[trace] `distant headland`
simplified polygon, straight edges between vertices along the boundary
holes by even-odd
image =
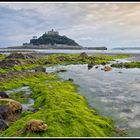
[[[104,47],[84,47],[80,45],[75,41],[71,39],[64,35],[63,36],[59,35],[59,32],[54,30],[53,28],[52,30],[51,30],[46,33],[46,32],[41,36],[37,38],[37,36],[33,36],[33,38],[29,40],[31,41],[28,43],[24,43],[20,46],[7,47],[10,49],[86,49],[103,50],[107,50],[107,47],[103,46]]]

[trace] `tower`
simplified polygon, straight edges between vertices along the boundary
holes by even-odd
[[[53,28],[51,31],[48,31],[48,35],[59,35],[59,32],[54,30]]]

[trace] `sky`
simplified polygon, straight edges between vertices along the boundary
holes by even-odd
[[[46,32],[52,29],[59,31],[59,35],[65,35],[70,38],[74,40],[82,46],[87,47],[106,46],[107,48],[124,47],[140,47],[140,3],[133,3],[127,2],[129,3],[107,2],[102,3],[96,2],[87,2],[89,3],[81,2],[73,3],[67,2],[10,2],[0,2],[0,48],[21,45],[26,42],[29,43],[30,39],[34,36],[39,37]]]

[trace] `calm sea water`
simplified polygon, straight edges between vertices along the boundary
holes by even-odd
[[[133,137],[139,137],[140,135],[140,69],[136,68],[132,69],[124,69],[113,68],[112,71],[106,72],[105,73],[101,68],[105,67],[101,65],[96,69],[94,66],[92,69],[88,70],[88,68],[86,64],[82,65],[72,65],[62,66],[60,65],[51,67],[47,67],[45,71],[50,72],[56,71],[62,69],[66,69],[67,71],[68,72],[59,73],[60,77],[65,80],[72,78],[76,84],[80,85],[78,93],[85,97],[86,97],[87,100],[89,105],[94,108],[98,111],[100,115],[104,116],[108,116],[114,120],[115,124],[118,128],[124,129],[128,132],[128,136]],[[118,60],[116,61],[126,62],[131,61],[129,60],[124,59],[126,60]]]
[[[123,53],[121,54],[125,53],[128,54],[126,53],[130,54],[128,53],[135,53],[133,54],[138,53],[140,53],[140,50],[112,50],[114,49],[110,50],[112,49],[108,50],[69,50],[55,49],[51,50],[45,49],[0,49],[0,53],[7,53],[5,54],[9,53],[8,54],[10,53],[6,51],[24,51],[22,52],[28,51],[32,52],[45,53],[69,53],[67,54],[71,53],[74,54],[83,52],[90,53]]]

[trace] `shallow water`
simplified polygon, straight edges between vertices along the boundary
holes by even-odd
[[[52,67],[46,68],[47,73],[48,72],[52,72],[61,69],[65,69],[68,71],[59,73],[60,77],[65,80],[72,78],[76,84],[80,85],[79,90],[79,94],[85,96],[89,104],[89,106],[94,108],[98,111],[100,115],[107,116],[113,119],[117,127],[127,130],[129,133],[128,137],[129,136],[137,137],[140,136],[140,82],[140,69],[136,68],[130,69],[124,69],[113,68],[112,71],[106,72],[100,69],[105,66],[100,66],[96,70],[95,65],[92,69],[88,70],[88,68],[86,64],[84,65],[74,65],[60,66],[60,65]]]
[[[21,104],[22,106],[23,111],[25,111],[31,108],[32,108],[32,107],[34,104],[34,100],[31,98],[28,97],[30,96],[32,92],[29,86],[23,86],[25,87],[20,87],[15,89],[9,90],[6,91],[6,93],[10,95],[11,94],[15,92],[18,92],[23,91],[24,92],[24,96],[28,96],[27,103],[25,104]]]
[[[104,50],[92,50],[84,49],[80,50],[68,49],[14,49],[0,48],[0,54],[10,54],[10,52],[15,52],[15,51],[17,52],[28,53],[26,52],[30,53],[32,52],[52,54],[52,53],[54,54],[59,53],[74,54],[85,52],[89,54],[97,53],[106,54],[110,53],[111,54],[117,54],[115,53],[124,54],[139,54],[140,56],[140,50],[116,50],[112,49]]]

